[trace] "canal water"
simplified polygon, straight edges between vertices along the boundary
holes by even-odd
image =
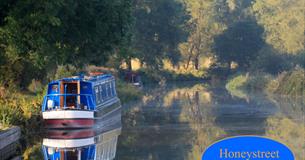
[[[247,93],[240,91],[232,91],[230,92],[223,88],[213,87],[202,84],[179,83],[163,86],[152,86],[144,88],[144,95],[142,99],[127,104],[123,104],[123,109],[121,115],[122,123],[106,129],[88,130],[77,132],[66,133],[53,131],[45,133],[36,137],[30,145],[19,151],[20,155],[26,159],[44,159],[43,155],[43,151],[52,154],[61,152],[60,147],[68,147],[71,143],[63,140],[82,136],[90,140],[91,137],[91,143],[86,141],[78,142],[78,148],[82,148],[82,151],[88,151],[92,145],[91,159],[95,155],[101,159],[134,160],[199,160],[204,150],[216,141],[226,137],[242,135],[258,135],[268,137],[286,144],[294,153],[296,160],[303,160],[305,156],[305,102],[304,98],[287,97],[281,97],[262,94],[264,93]],[[71,145],[70,150],[66,155],[80,154],[80,149],[71,149]],[[25,141],[30,138],[21,138]],[[90,159],[89,154],[87,159]]]

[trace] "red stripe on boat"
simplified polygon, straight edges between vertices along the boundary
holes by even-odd
[[[48,138],[57,139],[73,139],[86,138],[95,136],[94,131],[91,129],[86,129],[84,130],[50,130],[47,132],[47,136]]]
[[[94,120],[92,119],[46,119],[45,121],[44,119],[45,125],[48,128],[88,128],[93,126],[94,124]]]

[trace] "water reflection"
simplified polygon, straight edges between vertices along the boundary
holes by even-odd
[[[224,89],[218,88],[213,88],[200,84],[181,83],[158,87],[144,88],[145,93],[143,99],[136,102],[124,105],[122,113],[122,126],[121,123],[121,113],[110,116],[92,130],[72,131],[60,131],[52,130],[47,132],[46,138],[40,141],[44,143],[36,143],[28,148],[23,154],[23,159],[44,159],[39,157],[43,153],[45,159],[53,160],[54,159],[106,159],[104,158],[123,160],[189,160],[200,159],[202,152],[211,144],[220,139],[230,136],[234,136],[246,134],[265,136],[280,141],[290,147],[296,156],[296,160],[302,160],[305,155],[305,98],[282,97],[266,95],[259,93],[244,93],[247,95],[233,94]],[[43,148],[43,152],[40,152],[39,148]]]
[[[121,123],[121,109],[108,115],[107,118],[104,118],[96,122],[93,128],[77,130],[62,130],[64,129],[57,130],[53,129],[47,130],[42,141],[42,150],[43,156],[45,160],[111,160],[115,158],[116,154],[116,150],[118,139],[118,137],[121,133],[122,124]]]
[[[245,135],[258,135],[270,137],[288,145],[294,152],[298,160],[304,157],[305,146],[304,115],[304,101],[300,103],[293,100],[280,97],[272,97],[259,93],[238,93],[233,94],[224,89],[214,88],[210,88],[200,84],[191,85],[187,84],[181,84],[177,85],[173,84],[160,88],[154,88],[149,90],[141,101],[124,106],[122,135],[119,142],[118,147],[117,159],[151,159],[158,160],[179,159],[188,160],[200,159],[202,152],[210,145],[218,140],[230,136]]]
[[[105,129],[96,129],[74,130],[69,131],[65,130],[52,130],[48,131],[46,136],[47,137],[43,138],[42,149],[45,160],[110,160],[115,158],[116,153],[116,149],[118,138],[121,132],[121,125],[117,125],[109,130],[105,131]]]

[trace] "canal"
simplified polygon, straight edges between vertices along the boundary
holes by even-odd
[[[140,100],[123,105],[123,109],[121,114],[122,124],[104,130],[97,127],[94,131],[88,130],[84,130],[80,132],[65,133],[56,131],[39,133],[31,133],[31,135],[37,135],[34,140],[27,138],[33,136],[21,137],[21,146],[24,141],[32,141],[31,145],[15,151],[17,156],[18,154],[26,159],[43,159],[43,149],[49,153],[60,153],[59,147],[69,147],[68,142],[62,136],[78,138],[78,140],[80,135],[89,140],[93,137],[92,144],[82,145],[88,142],[81,142],[78,147],[84,150],[91,146],[96,149],[91,154],[91,158],[95,155],[101,159],[136,160],[199,160],[204,150],[210,145],[216,141],[230,136],[247,135],[256,135],[265,136],[279,141],[287,145],[294,153],[297,160],[302,160],[305,155],[305,101],[303,98],[287,97],[281,97],[259,93],[246,93],[242,91],[228,91],[224,88],[214,87],[196,83],[179,83],[163,86],[146,86],[144,89],[144,95]],[[79,154],[79,149],[70,149],[68,154]],[[111,119],[108,123],[112,123]],[[87,159],[91,159],[89,155]]]

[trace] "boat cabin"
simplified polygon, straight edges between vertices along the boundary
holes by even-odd
[[[86,77],[80,77],[66,78],[54,81],[48,84],[47,94],[45,97],[42,109],[42,111],[59,110],[94,110],[105,102],[114,98],[116,98],[115,81],[113,76],[106,74],[107,75],[102,75]]]

